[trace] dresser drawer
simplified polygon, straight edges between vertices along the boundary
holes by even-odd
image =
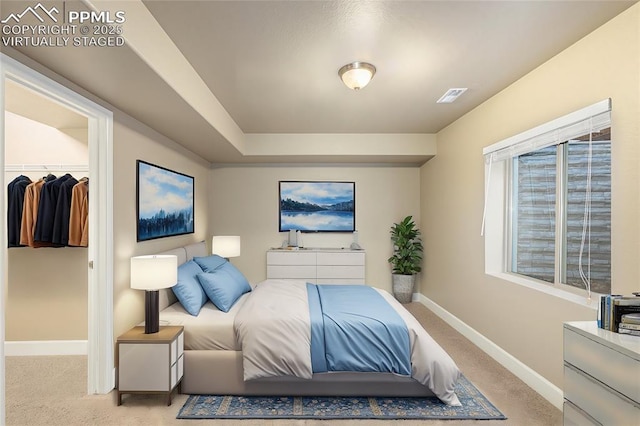
[[[565,400],[563,406],[563,426],[587,426],[592,425],[597,426],[600,424],[597,422],[586,413],[571,403]]]
[[[173,389],[178,382],[179,382],[183,375],[183,366],[184,358],[182,355],[177,361],[176,363],[171,366],[171,388]]]
[[[564,395],[566,400],[579,407],[583,407],[589,411],[589,415],[598,422],[604,425],[636,425],[640,424],[640,407],[635,404],[630,400],[594,379],[586,375],[582,372],[565,363],[564,372]]]
[[[364,285],[364,278],[359,278],[355,279],[351,278],[322,278],[321,280],[319,277],[316,284],[325,285]]]
[[[177,363],[176,362],[179,356],[178,351],[178,341],[176,340],[171,343],[170,348],[171,359],[170,360],[171,364]]]
[[[292,251],[271,252],[267,252],[267,265],[316,265],[316,252]]]
[[[365,264],[365,253],[361,252],[355,253],[351,252],[329,253],[321,252],[317,252],[317,265],[357,265],[361,266]]]
[[[326,278],[334,278],[357,279],[364,279],[364,269],[360,266],[327,266],[317,265],[317,277],[319,281]]]
[[[564,336],[564,360],[581,370],[587,372],[591,376],[635,401],[640,402],[640,363],[632,358],[611,348],[583,336],[569,329],[565,329]]]
[[[171,360],[171,364],[174,364],[179,357],[183,355],[184,339],[184,332],[180,332],[180,333],[177,337],[177,339],[172,342],[170,348]]]
[[[296,251],[274,249],[267,252],[267,279],[301,280],[314,284],[365,284],[365,252],[345,249],[327,249],[330,251],[319,249],[308,249]]]
[[[177,354],[178,358],[183,355],[184,349],[184,331],[180,333],[178,337],[178,341]]]
[[[275,265],[267,265],[267,278],[286,279],[298,279],[315,280],[316,276],[316,266],[303,266],[305,265],[297,266]]]
[[[137,344],[121,343],[119,346],[118,389],[121,391],[139,391],[143,390],[156,391],[165,391],[169,389],[170,380],[169,373],[170,365],[169,345],[158,345],[142,343]]]

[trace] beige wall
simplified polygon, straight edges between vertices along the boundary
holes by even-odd
[[[8,276],[6,294],[5,332],[7,341],[69,340],[87,340],[87,248],[37,248],[21,247],[8,249]],[[13,165],[63,164],[68,165],[88,165],[88,149],[86,144],[68,136],[57,129],[9,112],[5,112],[5,153],[6,164]],[[45,172],[5,172],[7,183],[22,173],[36,182]],[[73,172],[73,176],[78,179],[87,174]],[[53,171],[58,177],[66,172]]]
[[[573,320],[595,320],[595,310],[485,275],[484,270],[484,241],[480,234],[483,205],[484,172],[482,148],[495,142],[606,98],[612,98],[612,135],[613,143],[612,176],[612,264],[613,292],[629,294],[640,289],[639,253],[640,245],[639,206],[640,196],[639,157],[640,77],[639,56],[640,5],[636,5],[524,77],[439,133],[436,157],[421,168],[421,220],[424,229],[426,254],[425,272],[421,281],[421,292],[562,389],[562,322]]]
[[[139,122],[117,111],[114,115],[114,281],[114,337],[118,336],[134,325],[144,320],[144,292],[130,289],[130,260],[131,256],[156,253],[206,239],[209,234],[208,221],[209,193],[209,165],[203,160]],[[136,162],[139,159],[194,177],[195,193],[195,233],[140,242],[136,242]]]
[[[419,221],[419,167],[372,167],[356,166],[334,167],[311,166],[301,167],[228,167],[213,169],[211,174],[210,209],[210,219],[212,235],[241,235],[242,255],[231,260],[255,284],[266,277],[266,249],[277,247],[286,239],[286,234],[278,232],[278,181],[283,180],[319,180],[356,181],[356,225],[360,245],[366,250],[366,278],[369,285],[390,290],[391,270],[387,261],[392,249],[389,236],[390,226],[407,215],[413,215]],[[321,233],[317,234],[303,234],[303,245],[311,247],[348,247],[352,240],[352,233]]]

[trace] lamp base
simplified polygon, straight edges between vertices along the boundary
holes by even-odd
[[[159,332],[159,290],[145,290],[145,334],[151,334]]]

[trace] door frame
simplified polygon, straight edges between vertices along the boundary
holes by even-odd
[[[0,111],[5,112],[5,81],[11,80],[88,118],[89,175],[92,188],[89,192],[89,214],[88,281],[88,343],[87,347],[88,369],[87,394],[107,394],[114,388],[113,307],[113,113],[105,108],[12,58],[0,52]],[[1,339],[0,352],[0,424],[4,424],[5,414],[5,373],[4,352],[5,330],[5,311],[8,266],[7,261],[8,254],[6,232],[0,235],[0,311],[0,335]],[[0,164],[5,165],[5,137],[4,118],[0,122]],[[7,194],[4,190],[4,196],[0,198],[0,224],[7,221]],[[0,175],[0,187],[6,188],[5,173]]]

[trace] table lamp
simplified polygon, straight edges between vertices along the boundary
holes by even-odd
[[[241,250],[241,241],[240,236],[214,236],[212,240],[212,253],[227,259],[231,257],[236,257],[240,256]]]
[[[145,290],[145,334],[152,334],[159,332],[159,294],[158,290],[174,286],[177,282],[177,256],[173,255],[147,255],[145,256],[137,256],[131,258],[131,288],[141,290]]]

